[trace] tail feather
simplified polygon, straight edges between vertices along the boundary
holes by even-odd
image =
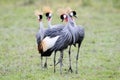
[[[39,53],[43,53],[43,48],[42,43],[39,43],[38,45],[38,49]]]
[[[41,41],[38,45],[38,49],[39,53],[42,53],[47,50],[46,46],[47,48],[45,41]]]

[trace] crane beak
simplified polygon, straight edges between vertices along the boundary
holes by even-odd
[[[39,23],[41,20],[42,19],[38,19]]]
[[[73,17],[78,18],[76,15]]]
[[[61,22],[65,21],[64,20],[63,18]]]

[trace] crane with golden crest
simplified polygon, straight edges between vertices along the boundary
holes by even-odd
[[[78,62],[79,50],[82,42],[84,38],[84,28],[81,26],[76,25],[75,20],[74,22],[73,16],[76,17],[76,11],[74,11],[70,8],[62,9],[60,9],[57,11],[60,16],[61,20],[63,21],[65,20],[67,22],[66,25],[56,24],[58,25],[51,25],[52,15],[52,9],[51,11],[50,7],[45,7],[44,6],[43,11],[48,21],[48,28],[46,29],[43,28],[43,24],[41,25],[41,21],[40,24],[40,29],[42,25],[42,28],[44,29],[39,30],[36,36],[37,36],[38,50],[41,55],[41,60],[42,62],[42,58],[43,56],[47,57],[49,56],[53,53],[51,52],[55,52],[54,57],[54,72],[56,72],[55,66],[56,64],[56,52],[59,51],[60,51],[60,58],[58,62],[59,64],[60,62],[60,74],[62,74],[62,67],[63,51],[69,46],[70,46],[69,49],[69,71],[73,72],[72,71],[71,62],[71,45],[75,45],[78,44],[78,50],[76,58],[76,73],[78,73]],[[40,17],[42,16],[38,16],[38,19],[42,18]],[[47,62],[47,58],[46,59],[46,64]],[[42,20],[38,20],[40,21]]]

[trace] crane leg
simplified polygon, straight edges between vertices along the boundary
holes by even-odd
[[[76,74],[78,74],[78,60],[80,47],[81,44],[78,44],[78,49],[76,59]]]
[[[54,74],[56,71],[56,67],[55,69],[56,63],[56,51],[54,54]]]
[[[60,59],[59,57],[57,64],[56,62],[55,66],[60,63]]]
[[[47,56],[44,64],[44,68],[47,68]]]
[[[67,71],[70,71],[72,73],[73,72],[71,64],[71,46],[70,44],[69,51],[69,70]]]
[[[61,51],[60,56],[60,74],[62,74],[62,61],[63,55],[63,51]]]
[[[57,63],[56,62],[55,66],[60,63],[60,58],[61,56],[60,56]],[[62,59],[63,59],[63,55],[62,54]],[[62,65],[63,65],[63,64],[62,63]]]
[[[43,58],[44,57],[40,56],[41,60],[41,68],[43,68]]]

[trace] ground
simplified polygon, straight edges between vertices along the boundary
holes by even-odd
[[[34,3],[28,4],[28,2],[22,2],[23,0],[19,2],[17,2],[14,0],[10,2],[6,0],[7,1],[1,0],[0,15],[0,79],[3,80],[57,80],[109,80],[119,80],[120,78],[120,24],[120,13],[119,9],[112,7],[111,4],[106,4],[98,2],[92,2],[92,4],[87,6],[82,6],[81,4],[70,1],[67,5],[67,2],[63,3],[62,7],[70,6],[72,8],[76,10],[78,18],[76,19],[75,20],[77,24],[77,25],[81,25],[84,27],[85,31],[85,37],[80,50],[79,63],[79,67],[78,74],[75,74],[75,60],[77,49],[73,45],[72,50],[72,67],[74,72],[69,74],[68,69],[68,49],[64,52],[63,69],[63,73],[64,74],[60,75],[59,66],[58,64],[56,68],[57,70],[55,74],[53,71],[53,53],[52,56],[48,58],[48,69],[41,69],[40,62],[40,56],[38,53],[36,45],[36,40],[35,35],[39,28],[39,24],[37,18],[34,14],[34,12],[37,8],[44,6],[38,4],[37,0],[34,1]],[[54,11],[53,19],[52,24],[59,24],[57,23],[65,24],[60,21],[59,17],[56,12],[57,12],[57,8],[61,7],[61,3],[56,1],[57,2],[50,2],[50,5]],[[46,19],[44,16],[44,25],[47,26]],[[57,54],[57,59],[59,56],[59,51]],[[49,4],[48,0],[46,4]],[[61,1],[64,2],[64,0]]]

